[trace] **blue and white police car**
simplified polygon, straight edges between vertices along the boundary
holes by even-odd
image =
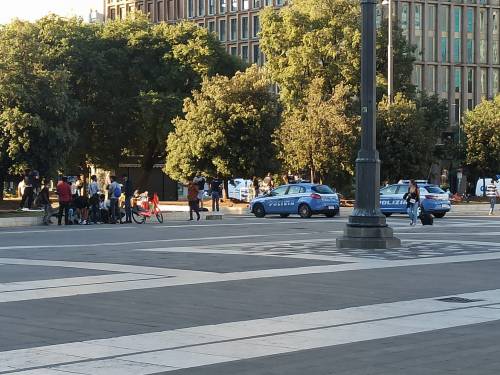
[[[287,217],[291,214],[298,214],[304,218],[308,218],[315,214],[323,214],[329,217],[333,217],[339,213],[340,201],[337,193],[329,187],[325,185],[308,183],[296,183],[279,186],[267,194],[256,198],[251,201],[249,209],[255,216],[261,218],[268,214],[278,214],[282,217]]]
[[[416,182],[420,191],[420,209],[424,209],[424,212],[432,214],[435,218],[440,218],[444,217],[446,213],[450,211],[451,207],[451,203],[448,194],[436,185],[430,184],[425,181],[417,180]],[[407,214],[407,203],[403,198],[404,194],[408,191],[409,181],[403,180],[395,184],[380,188],[380,209],[385,216],[389,216],[395,213]]]

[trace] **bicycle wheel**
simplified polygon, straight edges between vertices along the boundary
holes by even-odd
[[[157,221],[160,223],[163,223],[164,220],[163,215],[161,211],[158,211],[156,214]]]
[[[138,211],[136,210],[132,210],[132,218],[134,222],[138,224],[142,224],[145,223],[146,218],[144,215],[140,215]]]

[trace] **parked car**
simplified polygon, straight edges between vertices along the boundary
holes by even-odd
[[[424,212],[432,214],[435,218],[440,218],[444,217],[446,213],[450,211],[451,207],[450,198],[448,194],[438,186],[424,182],[417,181],[417,184],[420,190],[420,209],[424,210]],[[394,213],[407,214],[407,202],[403,198],[404,194],[408,191],[409,181],[400,181],[399,183],[387,186],[380,189],[380,206],[382,213],[386,216],[390,216]]]
[[[279,186],[267,194],[253,199],[250,203],[250,211],[257,217],[261,218],[268,214],[278,214],[282,217],[287,217],[292,214],[298,214],[304,218],[308,218],[315,214],[323,214],[329,217],[333,217],[339,214],[339,210],[340,204],[338,194],[332,189],[326,185],[307,183],[298,183]]]

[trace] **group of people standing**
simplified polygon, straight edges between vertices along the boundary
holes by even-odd
[[[73,183],[68,182],[67,176],[62,176],[59,181],[56,188],[59,204],[58,225],[61,225],[63,216],[65,225],[78,224],[91,224],[108,223],[112,224],[121,223],[132,223],[131,206],[131,202],[134,192],[132,184],[127,175],[123,175],[121,185],[115,176],[110,176],[110,182],[104,189],[100,187],[96,176],[92,175],[87,189],[83,189],[83,183],[80,179]],[[48,200],[48,188],[47,190],[47,202],[44,201],[44,211],[50,210],[50,203]],[[124,200],[124,208],[125,214],[121,215],[120,200]],[[44,216],[44,224],[50,224],[50,219],[46,222]],[[107,193],[107,200],[105,193]]]
[[[195,213],[198,221],[201,217],[199,212],[203,209],[203,201],[206,189],[205,188],[207,184],[207,180],[198,172],[196,176],[188,184],[187,198],[188,198],[190,221],[194,220],[193,217],[193,213]],[[211,198],[212,204],[212,212],[219,212],[220,206],[220,198],[222,197],[223,183],[218,174],[216,177],[212,178],[208,184],[208,194]]]

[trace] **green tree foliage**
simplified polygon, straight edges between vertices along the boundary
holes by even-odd
[[[75,133],[71,130],[70,125],[77,104],[72,100],[69,90],[69,73],[63,66],[51,67],[51,58],[37,42],[44,31],[40,24],[18,21],[0,28],[0,187],[7,173],[16,173],[28,166],[46,175],[56,170],[61,164],[75,140]]]
[[[287,112],[280,127],[276,133],[276,142],[280,151],[278,156],[283,162],[285,167],[294,171],[309,170],[312,181],[325,180],[339,182],[354,174],[352,162],[359,132],[358,118],[346,114],[349,102],[350,88],[341,84],[337,85],[331,94],[327,95],[323,94],[324,81],[320,77],[313,80],[307,92],[303,105],[294,108]]]
[[[271,7],[264,9],[261,13],[260,47],[266,56],[266,67],[273,81],[279,84],[283,103],[287,109],[299,103],[304,97],[313,79],[321,77],[324,81],[324,87],[325,93],[329,93],[340,83],[356,88],[359,84],[360,62],[359,54],[361,35],[359,28],[360,11],[359,2],[352,0],[296,0],[277,12]]]
[[[394,98],[394,102],[390,105],[386,97],[378,104],[377,131],[377,141],[381,162],[381,179],[393,181],[403,178],[426,178],[433,160],[433,152],[440,129],[429,128],[429,124],[425,118],[426,114],[424,109],[418,108],[416,102],[406,98],[401,94],[397,94]]]
[[[500,170],[500,95],[497,95],[493,100],[483,101],[471,111],[467,112],[464,119],[464,129],[466,136],[467,163],[472,167],[483,174],[497,174]]]
[[[169,135],[167,143],[167,158],[165,172],[174,179],[185,181],[194,175],[198,170],[210,175],[218,173],[223,177],[261,175],[265,172],[274,158],[275,150],[272,141],[272,134],[279,121],[279,110],[277,100],[271,89],[270,83],[259,69],[253,66],[231,78],[221,76],[205,79],[200,90],[193,92],[193,99],[189,98],[184,101],[184,118],[177,118],[174,122],[175,130]]]

